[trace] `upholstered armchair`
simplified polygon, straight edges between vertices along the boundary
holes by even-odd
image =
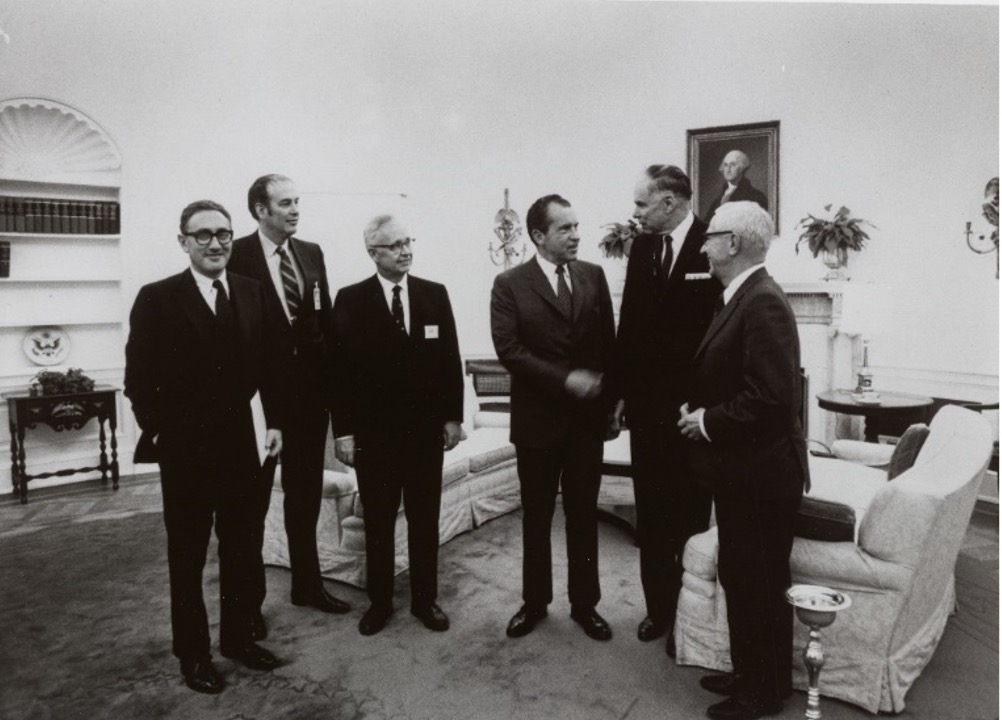
[[[853,602],[824,633],[825,663],[820,693],[859,705],[872,712],[902,712],[906,694],[933,655],[955,604],[954,567],[993,447],[991,428],[980,414],[949,405],[938,412],[912,467],[890,481],[882,471],[835,459],[811,459],[812,497],[851,509],[856,517],[855,530],[842,541],[795,538],[791,559],[792,582],[830,586],[849,595]],[[678,663],[726,671],[731,669],[724,592],[716,578],[716,528],[689,539],[684,558],[685,571],[675,630]],[[791,655],[795,688],[807,689],[807,674],[801,657],[807,638],[806,627],[794,623],[795,641]]]

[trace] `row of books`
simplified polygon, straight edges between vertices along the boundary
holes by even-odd
[[[0,196],[0,232],[55,234],[120,234],[120,208],[118,202],[104,201],[78,201],[54,199]]]

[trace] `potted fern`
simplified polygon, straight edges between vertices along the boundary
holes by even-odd
[[[809,214],[800,220],[796,228],[803,230],[796,244],[795,251],[799,253],[800,246],[805,243],[815,258],[820,255],[829,272],[824,276],[825,280],[845,280],[849,278],[846,269],[849,250],[860,251],[870,237],[861,227],[865,225],[875,228],[871,223],[859,218],[852,217],[849,209],[842,205],[831,218],[822,218]],[[825,212],[831,212],[833,204],[829,204],[824,207]]]

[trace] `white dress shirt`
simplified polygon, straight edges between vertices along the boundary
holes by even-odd
[[[216,297],[218,292],[213,285],[216,280],[208,277],[198,272],[194,268],[189,268],[195,280],[198,289],[201,295],[206,302],[210,310],[214,315],[216,310],[215,303]],[[217,280],[222,281],[222,285],[226,292],[228,298],[231,296],[225,269]]]
[[[377,278],[381,284],[388,307],[392,315],[393,287],[399,285],[401,288],[400,297],[403,309],[405,328],[408,334],[410,333],[410,311],[408,285],[408,276],[406,273],[401,280],[396,283],[386,279],[381,275],[377,273]]]
[[[296,279],[300,294],[301,304],[305,303],[304,296],[304,282],[300,271],[291,250],[288,239],[280,243],[270,239],[263,231],[259,229],[259,237],[263,253],[269,270],[269,274],[288,321],[292,321],[285,293],[284,282],[280,271],[281,257],[278,250],[282,248],[289,257]]]
[[[678,259],[679,253],[693,223],[695,218],[694,213],[690,210],[686,216],[674,230],[670,234],[671,238],[672,260],[668,274],[670,275]],[[664,254],[667,249],[665,243],[662,250],[662,259],[665,258]]]
[[[538,252],[535,257],[540,267],[547,279],[556,296],[557,294],[557,265],[545,259],[544,259]],[[564,278],[569,290],[573,293],[572,285],[570,275],[566,264],[564,264]]]

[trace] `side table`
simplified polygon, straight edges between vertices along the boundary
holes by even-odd
[[[879,390],[879,404],[863,404],[854,399],[852,391],[844,389],[825,391],[817,395],[818,404],[821,409],[846,414],[865,417],[864,437],[867,442],[878,442],[878,431],[882,422],[893,421],[905,426],[917,422],[928,422],[929,413],[934,403],[933,398],[898,392]]]
[[[108,385],[96,385],[93,391],[33,396],[27,391],[6,392],[0,395],[8,404],[12,467],[11,471],[14,495],[20,495],[20,503],[26,503],[28,482],[32,480],[100,470],[102,483],[106,483],[110,472],[114,491],[119,488],[119,470],[116,433],[117,423],[116,395],[118,388]],[[27,474],[24,441],[26,429],[33,429],[41,423],[58,432],[72,429],[77,430],[94,417],[99,421],[99,464],[95,466],[62,470],[31,475]],[[110,461],[107,450],[105,426],[107,420],[110,430]]]

